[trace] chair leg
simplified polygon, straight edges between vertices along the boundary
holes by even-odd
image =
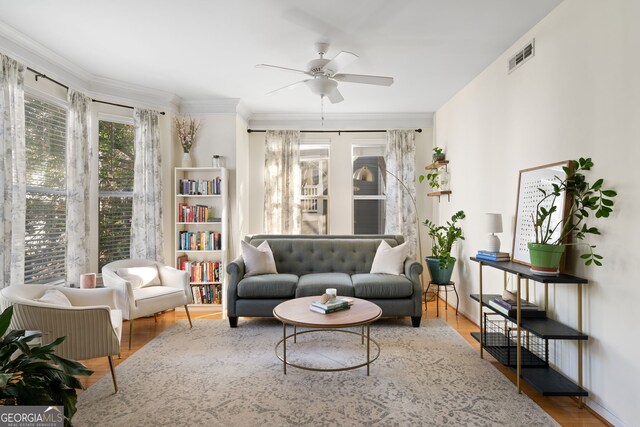
[[[108,359],[110,368],[115,392],[116,393],[118,392],[118,388],[115,371],[113,363],[112,356],[110,355],[109,354]]]
[[[190,324],[190,328],[192,328],[192,322],[188,308],[188,307],[185,303],[184,307]]]
[[[157,322],[157,313],[154,313],[154,320],[156,324]]]
[[[133,324],[133,319],[130,319],[129,322],[129,345],[128,349],[131,350],[132,342]]]

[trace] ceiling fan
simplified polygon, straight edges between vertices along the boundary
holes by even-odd
[[[338,89],[338,82],[344,82],[386,86],[393,84],[393,78],[381,76],[339,73],[340,70],[350,64],[359,57],[351,52],[342,51],[336,55],[332,60],[325,59],[324,56],[329,47],[328,43],[319,42],[315,44],[319,57],[308,62],[306,70],[302,70],[266,64],[259,64],[255,66],[258,68],[280,70],[304,74],[311,77],[275,90],[268,93],[271,94],[286,89],[291,89],[304,83],[315,94],[328,98],[330,102],[334,104],[345,100]]]

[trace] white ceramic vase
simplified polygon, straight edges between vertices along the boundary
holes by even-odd
[[[181,165],[183,167],[192,167],[192,158],[189,152],[184,152],[182,156]]]

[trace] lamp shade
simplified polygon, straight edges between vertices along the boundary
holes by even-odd
[[[485,213],[485,221],[484,228],[486,232],[491,233],[499,233],[503,232],[502,222],[502,218],[501,214],[495,213]]]
[[[353,177],[354,180],[369,182],[373,182],[374,180],[374,176],[370,169],[366,165],[360,168],[359,168],[354,172]]]

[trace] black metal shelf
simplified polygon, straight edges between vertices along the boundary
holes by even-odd
[[[544,396],[588,396],[588,392],[578,385],[558,372],[547,364],[541,359],[524,347],[521,347],[522,355],[523,359],[534,361],[530,364],[523,364],[521,367],[521,378],[529,384],[535,390]],[[492,333],[487,335],[486,339],[491,345],[485,344],[484,348],[490,354],[500,363],[516,371],[516,350],[515,343],[503,334]],[[480,332],[471,332],[471,336],[480,343]],[[508,353],[508,360],[506,356]]]
[[[526,330],[543,339],[568,340],[588,340],[588,335],[580,332],[555,320],[548,318],[521,318],[521,325],[522,329]],[[517,319],[503,314],[496,311],[489,305],[489,301],[497,297],[502,297],[497,294],[484,294],[482,305],[490,309],[499,315],[515,323]],[[479,294],[471,294],[470,296],[474,301],[479,301]]]
[[[526,279],[529,279],[541,283],[549,283],[560,284],[564,283],[569,284],[587,284],[589,280],[582,278],[566,274],[560,274],[556,276],[551,276],[539,275],[532,273],[530,267],[522,264],[516,263],[511,261],[507,262],[498,262],[482,260],[475,257],[469,257],[473,261],[478,262],[491,267],[514,274],[517,274]]]

